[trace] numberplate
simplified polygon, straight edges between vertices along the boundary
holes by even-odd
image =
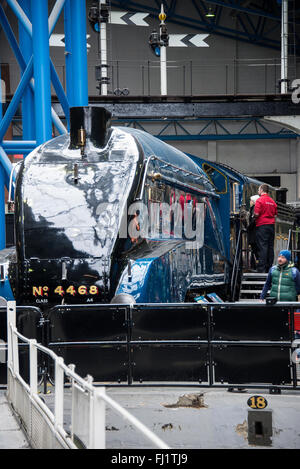
[[[48,286],[32,286],[32,294],[37,298],[47,298],[48,296],[57,295],[63,297],[66,295],[76,296],[77,295],[81,296],[90,295],[98,295],[100,289],[95,285],[89,285],[91,286],[82,285],[78,287],[71,285],[66,288],[60,285],[52,288]]]

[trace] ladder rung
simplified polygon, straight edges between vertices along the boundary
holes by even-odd
[[[261,294],[261,290],[241,290],[241,293],[257,293]]]
[[[244,273],[243,276],[243,278],[251,278],[255,277],[260,278],[267,278],[268,273]]]
[[[263,285],[266,283],[263,281],[255,281],[251,280],[253,281],[242,281],[242,285]]]

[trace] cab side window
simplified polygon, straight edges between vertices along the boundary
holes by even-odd
[[[204,171],[214,186],[218,194],[223,194],[227,193],[227,179],[222,172],[218,170],[212,166],[207,163],[204,163],[202,167]]]

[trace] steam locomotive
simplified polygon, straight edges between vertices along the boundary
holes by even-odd
[[[2,296],[16,299],[18,305],[35,305],[45,309],[61,303],[69,304],[122,302],[153,303],[176,303],[188,301],[203,293],[214,292],[225,300],[230,299],[232,271],[237,249],[237,238],[241,228],[240,210],[258,189],[260,182],[244,176],[230,168],[185,154],[141,130],[111,126],[111,114],[103,107],[81,107],[70,109],[70,134],[57,137],[34,150],[22,163],[15,185],[15,248],[2,253]],[[285,237],[293,222],[292,218],[279,222],[281,232]],[[275,189],[271,195],[278,200]]]

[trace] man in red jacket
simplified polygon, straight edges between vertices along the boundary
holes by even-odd
[[[258,251],[258,272],[268,272],[273,263],[274,255],[275,222],[275,218],[277,214],[277,205],[269,195],[269,186],[263,183],[259,188],[258,193],[260,197],[257,200],[255,204],[254,214],[256,227],[256,240]]]

